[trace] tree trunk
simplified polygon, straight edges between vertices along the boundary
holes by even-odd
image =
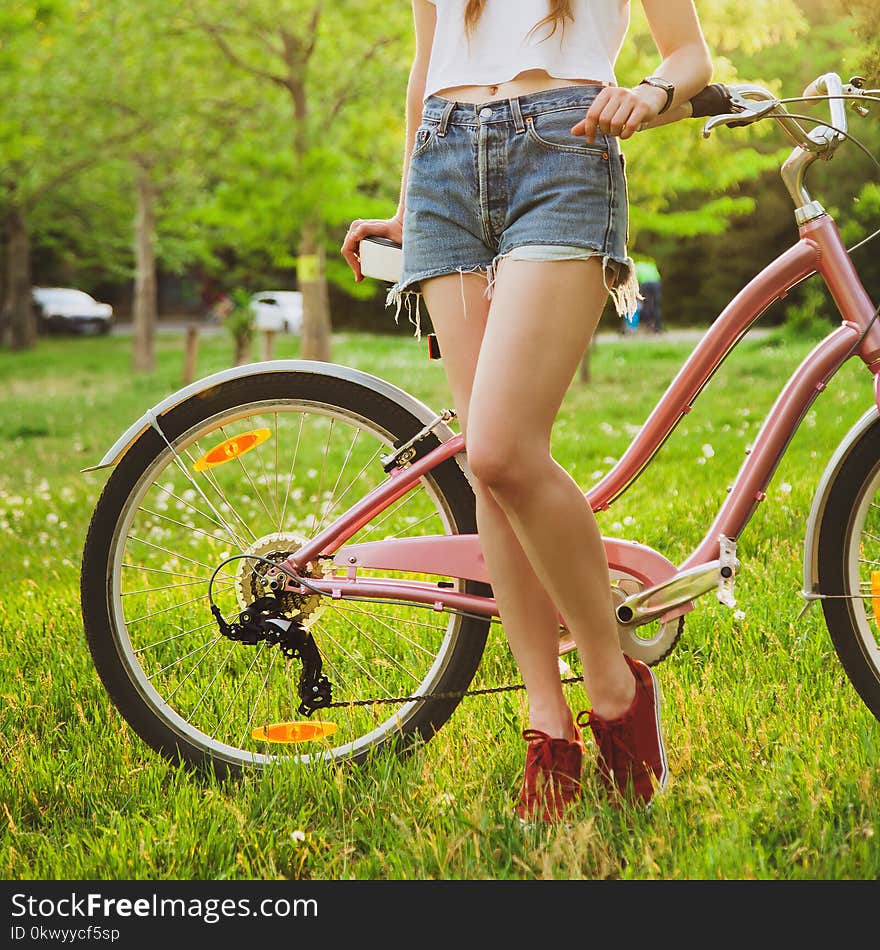
[[[135,372],[153,372],[155,368],[155,333],[157,321],[157,285],[155,247],[155,214],[156,190],[151,178],[151,170],[149,162],[138,158],[135,162],[136,183],[135,252],[135,281],[133,307],[133,358],[132,367]]]
[[[323,223],[308,220],[302,227],[297,271],[298,285],[303,297],[303,318],[301,336],[301,358],[329,362],[331,358],[331,324],[329,300],[325,268],[325,249]]]
[[[251,362],[252,334],[250,330],[243,330],[234,334],[234,346],[233,361],[235,366],[240,366]]]
[[[7,269],[5,285],[6,294],[3,309],[3,324],[8,327],[9,342],[11,350],[22,350],[32,348],[36,340],[36,328],[32,294],[30,239],[25,212],[19,207],[12,204],[7,213]]]
[[[198,345],[199,327],[194,323],[190,323],[187,328],[185,340],[185,348],[183,365],[182,380],[183,385],[187,385],[195,380],[196,374],[198,351]]]

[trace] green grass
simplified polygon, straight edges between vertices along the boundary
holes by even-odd
[[[688,617],[682,642],[657,670],[665,696],[665,724],[672,779],[650,813],[609,810],[590,781],[569,826],[522,832],[509,809],[522,764],[523,692],[465,698],[443,730],[405,761],[383,755],[361,769],[282,766],[228,785],[174,768],[143,744],[112,706],[89,660],[79,610],[79,564],[86,527],[107,473],[82,474],[144,410],[181,385],[182,337],[161,334],[155,375],[131,376],[128,339],[48,340],[27,354],[0,353],[0,441],[6,452],[0,471],[0,757],[0,876],[9,879],[580,879],[876,879],[880,873],[880,726],[861,703],[837,661],[818,606],[799,620],[803,530],[813,492],[834,446],[871,402],[871,380],[856,360],[844,367],[807,415],[740,542],[737,614],[706,596]],[[680,562],[702,539],[781,385],[816,341],[747,340],[730,356],[647,472],[599,520],[604,533],[633,538]],[[610,469],[693,346],[662,341],[603,341],[593,352],[591,384],[572,383],[554,434],[554,454],[585,489]],[[407,337],[335,336],[332,359],[385,377],[438,409],[450,405],[442,364],[427,360],[426,346]],[[227,367],[232,346],[223,334],[201,341],[199,375]],[[501,628],[494,625],[479,683],[511,670]],[[279,340],[277,357],[297,356],[297,340]],[[572,707],[584,708],[584,695],[569,686]]]

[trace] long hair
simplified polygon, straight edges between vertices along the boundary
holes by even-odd
[[[574,19],[572,8],[572,0],[549,0],[550,11],[548,15],[534,25],[530,33],[536,30],[545,24],[553,24],[548,37],[555,33],[557,26],[565,27],[565,21]],[[468,37],[476,26],[485,7],[487,0],[467,0],[465,12],[465,26]]]

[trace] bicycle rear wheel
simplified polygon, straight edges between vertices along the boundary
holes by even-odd
[[[852,685],[873,714],[880,720],[880,420],[865,431],[842,464],[829,491],[819,528],[818,553],[819,590],[827,597],[821,601],[826,622],[835,650]]]
[[[282,560],[387,477],[380,458],[396,441],[410,439],[423,425],[410,411],[365,383],[312,373],[276,372],[223,383],[161,416],[162,435],[151,427],[137,439],[111,474],[94,511],[84,548],[81,581],[82,610],[88,644],[100,677],[119,711],[150,746],[172,759],[226,774],[288,758],[361,762],[372,750],[390,744],[403,753],[417,739],[429,739],[454,712],[458,698],[417,698],[428,694],[465,691],[484,650],[489,621],[401,604],[280,594],[286,614],[313,635],[333,688],[333,707],[318,710],[313,718],[326,724],[310,742],[292,745],[267,742],[265,725],[297,721],[299,663],[265,641],[250,645],[224,637],[209,609],[208,580],[215,571],[214,600],[228,621],[267,591],[263,579],[268,563]],[[423,477],[417,485],[353,537],[352,542],[416,535],[476,533],[474,495],[461,467],[451,458]],[[491,594],[487,585],[458,579],[418,577],[472,593]],[[330,555],[309,566],[312,578],[335,572]],[[440,444],[430,433],[428,446]]]

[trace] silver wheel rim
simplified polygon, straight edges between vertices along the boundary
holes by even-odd
[[[283,759],[301,761],[351,758],[400,734],[423,705],[421,701],[346,707],[334,712],[318,710],[311,719],[335,723],[336,733],[303,746],[271,746],[248,737],[250,729],[269,722],[305,720],[295,709],[299,699],[295,686],[300,661],[286,662],[275,647],[249,647],[221,638],[202,591],[207,587],[207,574],[221,560],[219,548],[246,549],[268,532],[259,533],[250,519],[287,520],[292,502],[299,500],[289,478],[282,492],[282,466],[275,460],[283,423],[288,443],[293,443],[290,422],[298,429],[293,457],[284,459],[295,479],[299,453],[314,459],[314,449],[305,450],[312,424],[326,437],[325,463],[335,434],[345,433],[345,463],[338,473],[306,468],[307,480],[329,483],[331,497],[319,486],[325,510],[319,520],[304,504],[304,516],[313,518],[308,535],[314,534],[358,498],[366,484],[373,485],[385,479],[378,456],[395,438],[378,424],[350,410],[303,400],[270,400],[222,411],[196,425],[172,442],[178,461],[169,449],[155,457],[126,500],[112,542],[108,583],[116,642],[129,677],[152,713],[183,739],[214,759],[234,765],[261,766]],[[338,627],[316,620],[313,632],[326,661],[324,671],[336,685],[334,700],[388,699],[432,693],[448,666],[462,628],[462,617],[415,608],[345,601],[330,606]],[[254,456],[262,445],[225,464],[242,467],[234,482],[257,490],[262,478],[277,486],[273,497],[269,490],[241,517],[232,515],[230,492],[217,469],[209,469],[220,490],[211,487],[211,473],[201,484],[207,503],[190,483],[193,463],[213,444],[263,426],[270,419],[272,455]],[[434,483],[424,480],[375,520],[381,535],[367,525],[352,541],[414,533],[452,533],[454,513]],[[197,716],[210,695],[210,713],[223,701],[222,685],[246,712],[211,729],[209,715]],[[161,530],[183,537],[188,527],[195,545],[183,552],[169,546]],[[362,631],[364,651],[356,653],[340,636],[339,630]],[[201,607],[200,622],[162,633],[160,627],[165,621],[177,623]],[[356,683],[370,683],[368,696],[354,695]],[[341,662],[346,655],[354,671],[345,675]],[[402,655],[418,658],[414,667],[401,663]],[[199,544],[215,551],[213,560],[200,551]],[[165,514],[172,503],[180,517]],[[165,510],[157,510],[158,499],[168,502]],[[174,645],[193,637],[183,650]],[[185,659],[169,659],[174,649]],[[147,528],[150,539],[135,533]],[[367,655],[372,642],[377,656]]]
[[[856,504],[848,530],[846,547],[848,588],[847,594],[859,594],[850,599],[853,627],[863,654],[873,670],[875,678],[880,679],[880,585],[880,489],[880,464],[874,468],[866,482],[866,486]]]

